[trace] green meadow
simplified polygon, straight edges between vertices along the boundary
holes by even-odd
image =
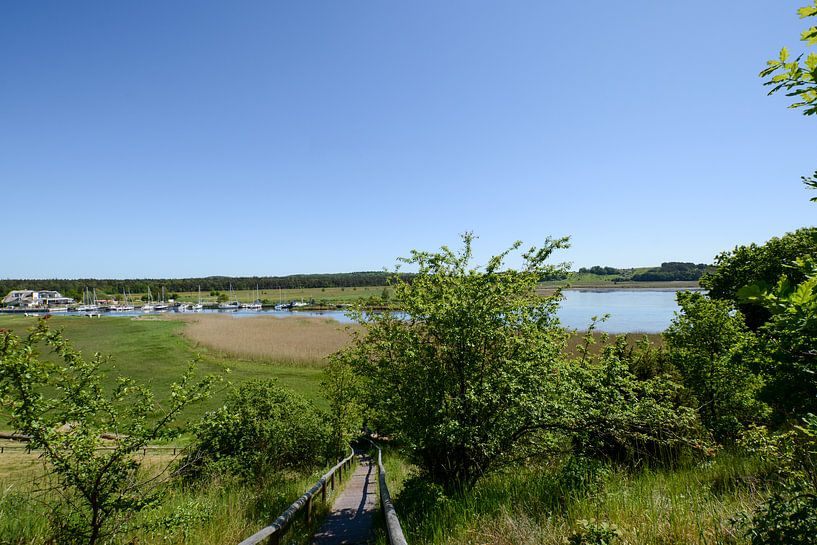
[[[113,385],[117,376],[128,376],[142,383],[150,384],[159,403],[168,392],[170,385],[182,376],[190,364],[194,363],[199,374],[214,374],[224,379],[211,397],[190,407],[187,415],[194,418],[222,404],[228,384],[259,378],[274,378],[323,408],[326,403],[320,392],[322,362],[316,361],[308,365],[301,364],[296,366],[283,362],[243,359],[192,342],[182,335],[185,322],[147,317],[132,318],[122,317],[91,318],[70,316],[53,316],[49,319],[51,327],[62,329],[67,337],[86,357],[98,352],[108,358],[106,365],[108,384]],[[0,327],[22,334],[36,322],[36,318],[4,315],[0,317]]]

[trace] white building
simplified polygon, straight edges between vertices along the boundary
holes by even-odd
[[[7,307],[26,308],[32,308],[74,304],[75,300],[67,297],[63,297],[59,292],[51,290],[43,290],[39,291],[29,290],[13,290],[2,300],[2,304]]]

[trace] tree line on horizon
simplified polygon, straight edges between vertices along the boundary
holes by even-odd
[[[8,279],[0,280],[0,292],[5,293],[14,290],[24,289],[39,290],[55,290],[69,297],[81,298],[82,292],[86,289],[95,289],[98,293],[113,294],[122,294],[123,290],[129,293],[145,293],[149,288],[154,291],[163,287],[170,292],[194,292],[200,288],[204,293],[212,291],[227,291],[231,285],[234,290],[275,289],[289,289],[384,286],[394,274],[381,271],[362,271],[346,273],[302,274],[283,276],[249,276],[243,277],[215,276],[195,278],[135,279],[96,279],[92,278],[70,279]],[[412,275],[407,273],[399,276],[407,281]]]
[[[62,279],[0,279],[0,294],[22,289],[41,290],[55,290],[69,297],[80,298],[85,289],[96,290],[100,293],[115,295],[126,291],[130,293],[145,293],[149,288],[154,291],[163,287],[170,292],[194,292],[200,288],[202,292],[225,291],[231,286],[235,290],[276,289],[338,288],[384,286],[394,277],[394,273],[385,271],[358,271],[360,272],[301,274],[278,276],[216,276],[185,278],[98,279],[94,278]],[[653,268],[633,274],[635,270],[596,266],[578,269],[579,273],[618,276],[612,281],[653,281],[698,280],[704,272],[713,270],[710,265],[682,262],[668,262]],[[569,275],[565,272],[544,277],[540,280],[566,280]],[[410,281],[414,273],[399,273],[400,280]]]
[[[581,274],[592,274],[602,276],[613,276],[612,282],[629,281],[641,282],[654,281],[698,281],[704,274],[714,272],[716,267],[702,263],[698,264],[690,262],[664,262],[658,267],[653,267],[646,270],[617,268],[608,266],[593,266],[589,268],[583,267],[577,271]]]

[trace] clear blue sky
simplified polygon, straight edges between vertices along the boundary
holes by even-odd
[[[816,209],[798,179],[817,169],[817,120],[787,109],[784,97],[767,97],[756,72],[785,44],[799,51],[798,33],[806,26],[795,15],[803,0],[657,2],[653,0],[561,2],[527,1],[271,1],[229,2],[5,2],[0,9],[0,224],[6,239],[0,263],[0,277],[157,277],[380,270],[411,250],[457,243],[459,232],[474,230],[482,259],[518,239],[537,244],[547,236],[571,235],[573,247],[556,257],[580,265],[642,266],[669,260],[708,262],[720,251],[813,224]]]

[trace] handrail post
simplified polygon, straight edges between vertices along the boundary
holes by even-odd
[[[382,452],[379,446],[369,439],[369,441],[378,451],[378,479],[381,503],[383,513],[385,520],[388,539],[390,545],[407,545],[405,537],[391,499],[386,480],[386,474],[385,469],[382,463]]]
[[[263,528],[251,536],[243,540],[239,545],[259,545],[264,542],[274,545],[280,545],[281,537],[287,530],[295,518],[302,510],[306,511],[305,517],[307,526],[311,526],[313,521],[313,510],[316,493],[320,492],[322,500],[326,501],[327,494],[326,489],[328,480],[332,490],[335,490],[335,473],[338,473],[339,482],[342,481],[342,473],[344,466],[348,464],[354,455],[354,451],[350,446],[351,454],[341,460],[330,470],[326,473],[306,492],[293,503],[271,524]]]

